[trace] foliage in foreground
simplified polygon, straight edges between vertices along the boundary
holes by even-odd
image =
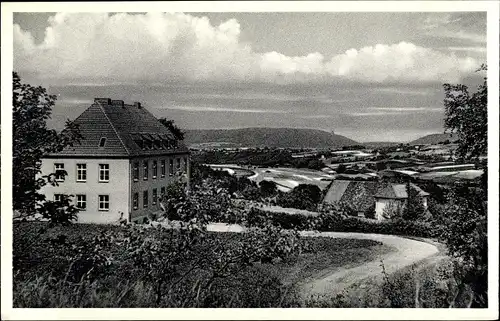
[[[381,271],[380,276],[375,278],[356,283],[350,287],[332,297],[323,296],[310,298],[305,304],[309,306],[331,308],[422,308],[471,308],[473,301],[473,292],[469,286],[463,286],[459,275],[455,274],[459,271],[455,261],[444,258],[436,258],[435,262],[430,261],[423,264],[413,265],[391,274],[386,272],[384,262],[380,263]]]
[[[262,229],[252,229],[247,233],[235,235],[221,235],[207,232],[203,225],[192,221],[177,228],[137,226],[102,228],[98,235],[73,237],[65,233],[45,233],[54,229],[42,223],[15,223],[40,226],[39,230],[31,231],[31,240],[27,239],[27,235],[18,236],[14,244],[14,277],[16,306],[94,307],[99,306],[140,306],[142,301],[145,307],[201,307],[278,305],[290,288],[281,283],[278,275],[258,275],[260,266],[290,260],[302,251],[303,243],[296,232],[285,232],[272,226]],[[30,250],[38,242],[43,242],[43,254]],[[262,302],[255,293],[269,293]],[[254,294],[247,294],[244,289],[255,289]]]
[[[313,276],[322,271],[347,264],[359,264],[389,250],[375,241],[321,238],[297,239],[290,237],[283,238],[275,227],[270,230],[254,230],[249,235],[229,233],[206,233],[203,240],[191,247],[193,252],[187,256],[175,248],[186,245],[171,238],[189,240],[189,233],[196,234],[200,231],[179,231],[172,229],[89,225],[83,224],[50,227],[46,223],[20,222],[14,225],[14,243],[15,265],[14,292],[15,306],[22,307],[212,307],[284,307],[299,306],[297,282]],[[162,265],[161,253],[169,254],[168,262],[179,261],[176,265]],[[243,265],[236,263],[245,258],[253,258]],[[145,262],[151,262],[155,268],[151,269]],[[156,285],[165,276],[162,286]],[[279,239],[262,235],[279,236]],[[299,252],[292,250],[302,246]],[[150,252],[158,255],[150,258]],[[214,253],[209,253],[211,248],[215,249]],[[164,247],[157,248],[160,242]]]
[[[46,198],[37,191],[46,184],[56,184],[55,175],[66,175],[66,173],[50,173],[44,176],[40,176],[41,158],[48,153],[58,152],[67,146],[71,146],[76,143],[82,138],[77,125],[69,120],[66,122],[65,129],[59,133],[55,130],[47,127],[46,120],[51,117],[52,108],[55,104],[56,96],[48,94],[45,88],[22,83],[18,74],[13,71],[13,103],[12,108],[13,124],[13,158],[12,171],[17,174],[13,176],[13,208],[23,214],[31,212],[35,209],[37,202],[43,202]]]

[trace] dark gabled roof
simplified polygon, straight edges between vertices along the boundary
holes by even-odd
[[[347,180],[333,180],[325,196],[323,201],[331,203],[340,201],[345,191],[349,185],[351,181]]]
[[[375,204],[375,200],[374,196],[382,183],[374,181],[364,181],[342,180],[334,180],[331,185],[324,199],[324,202],[340,202],[348,204],[356,211],[365,211]]]
[[[351,181],[348,187],[342,196],[341,201],[349,204],[355,211],[362,212],[366,211],[375,204],[374,196],[378,188],[378,182],[370,181]]]
[[[376,198],[393,199],[404,199],[408,198],[408,194],[406,188],[406,184],[390,184],[381,189],[377,192],[375,196]],[[422,190],[417,186],[411,182],[411,186],[416,189],[418,193],[422,196],[427,196],[430,195],[426,192]]]
[[[399,199],[407,199],[406,184],[394,184],[389,182],[377,181],[363,181],[341,180],[334,180],[331,185],[324,199],[324,202],[342,202],[350,205],[354,210],[364,212],[374,205],[376,198]],[[417,189],[421,196],[430,195],[411,182],[412,186]]]
[[[79,125],[83,138],[79,144],[66,148],[60,152],[48,156],[104,156],[117,157],[144,156],[183,153],[187,153],[188,149],[182,142],[175,140],[175,136],[146,109],[138,103],[131,105],[124,104],[123,101],[100,98],[96,98],[93,104],[82,113],[74,122]],[[105,147],[99,148],[99,142],[102,137],[106,138]],[[152,146],[138,144],[138,141],[152,141]]]

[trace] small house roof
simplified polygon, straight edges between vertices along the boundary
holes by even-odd
[[[375,196],[376,198],[395,199],[404,199],[408,198],[408,196],[406,188],[406,184],[389,184],[383,188],[378,191]],[[417,190],[420,196],[428,196],[429,194],[421,189],[417,186],[411,182],[411,186]]]

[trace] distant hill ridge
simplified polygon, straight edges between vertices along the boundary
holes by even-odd
[[[432,134],[424,136],[410,142],[409,144],[411,145],[432,144],[437,144],[444,141],[448,140],[452,142],[458,139],[457,135],[453,135],[449,133],[438,133],[436,134]]]
[[[357,142],[344,136],[330,133],[326,131],[314,129],[282,128],[265,128],[256,127],[252,128],[230,129],[187,130],[185,130],[185,143],[189,145],[210,144],[221,143],[228,145],[247,147],[278,147],[301,148],[323,148],[338,147],[360,144]]]

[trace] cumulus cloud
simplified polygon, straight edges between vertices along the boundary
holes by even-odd
[[[214,27],[206,17],[197,17],[181,13],[151,13],[134,15],[123,13],[111,15],[107,13],[59,13],[50,18],[43,42],[37,45],[30,33],[14,24],[14,66],[19,71],[29,73],[45,79],[64,80],[133,82],[138,81],[160,82],[181,80],[186,81],[272,82],[279,83],[322,81],[330,79],[345,79],[357,81],[378,82],[389,80],[410,82],[429,81],[458,81],[463,75],[475,70],[479,63],[472,58],[461,58],[404,42],[388,45],[382,44],[356,49],[351,49],[342,54],[327,58],[316,52],[304,56],[290,57],[275,51],[264,53],[255,52],[250,44],[240,41],[240,24],[233,18]]]

